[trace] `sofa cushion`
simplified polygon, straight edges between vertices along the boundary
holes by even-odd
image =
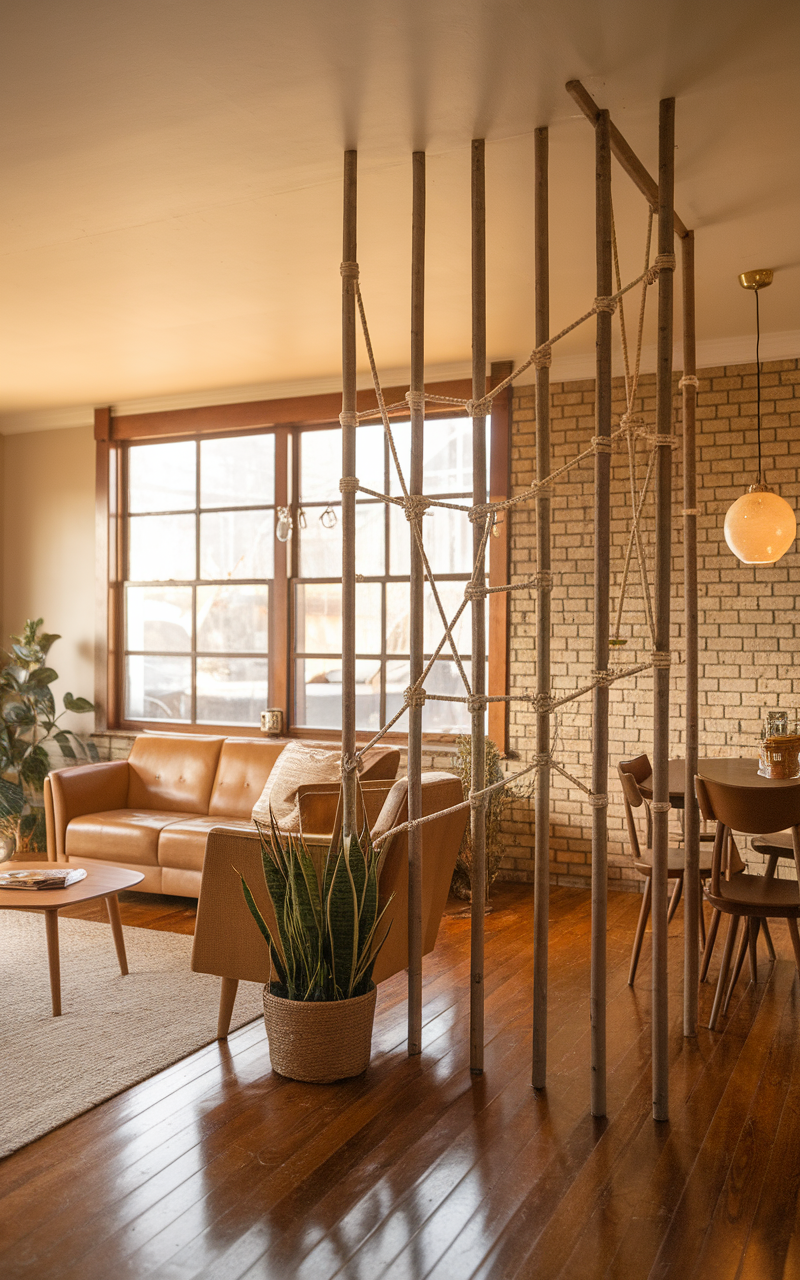
[[[192,813],[179,814],[171,811],[126,808],[85,815],[71,819],[66,832],[65,851],[68,858],[94,858],[102,861],[132,865],[158,865],[158,848],[159,836],[164,827],[181,817],[192,818]]]
[[[266,739],[226,739],[222,747],[208,809],[208,815],[224,818],[250,819],[254,805],[262,793],[272,770],[286,744],[267,740]]]
[[[203,864],[207,837],[211,829],[222,826],[231,827],[253,833],[253,822],[249,818],[244,820],[205,816],[198,816],[171,823],[161,830],[158,841],[158,862],[164,868],[187,870],[201,872]]]
[[[298,742],[291,742],[285,747],[268,779],[261,796],[252,811],[252,818],[260,822],[269,823],[271,809],[275,820],[282,830],[293,832],[299,831],[299,804],[297,794],[298,788],[306,784],[328,783],[338,781],[341,776],[341,751],[327,749]]]
[[[132,809],[150,809],[180,813],[207,813],[218,762],[224,738],[196,735],[164,734],[143,734],[135,739],[129,758],[128,807]]]

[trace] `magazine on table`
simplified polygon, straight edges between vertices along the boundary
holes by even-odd
[[[78,867],[68,867],[56,869],[28,870],[18,869],[0,870],[0,889],[44,890],[49,889],[61,889],[71,886],[86,877],[86,869]]]

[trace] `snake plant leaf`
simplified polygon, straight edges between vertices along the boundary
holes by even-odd
[[[280,954],[267,924],[263,917],[243,876],[237,871],[240,877],[242,888],[246,903],[258,927],[268,946],[272,963],[281,985],[286,986],[286,975]]]
[[[336,990],[340,993],[339,998],[350,998],[358,953],[358,902],[350,864],[349,848],[343,845],[336,862],[327,901],[327,914],[332,973]]]

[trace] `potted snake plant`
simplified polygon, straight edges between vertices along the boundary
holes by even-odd
[[[263,871],[276,922],[277,935],[263,917],[243,876],[241,880],[246,903],[269,949],[273,978],[264,988],[264,1014],[273,1070],[295,1080],[325,1083],[361,1074],[369,1063],[376,996],[372,975],[375,961],[388,933],[388,927],[380,938],[381,924],[388,903],[380,908],[378,886],[380,860],[366,831],[330,846],[319,871],[303,837],[280,832],[271,814],[269,827],[256,823],[261,838]]]

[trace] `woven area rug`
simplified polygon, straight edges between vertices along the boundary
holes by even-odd
[[[59,917],[63,1016],[52,1017],[44,919],[42,914],[3,910],[0,917],[0,1157],[11,1152],[123,1090],[152,1075],[215,1039],[220,979],[190,971],[192,937],[142,928],[123,928],[130,974],[121,976],[109,925]],[[232,1029],[263,1015],[261,986],[241,982],[235,1006]]]

